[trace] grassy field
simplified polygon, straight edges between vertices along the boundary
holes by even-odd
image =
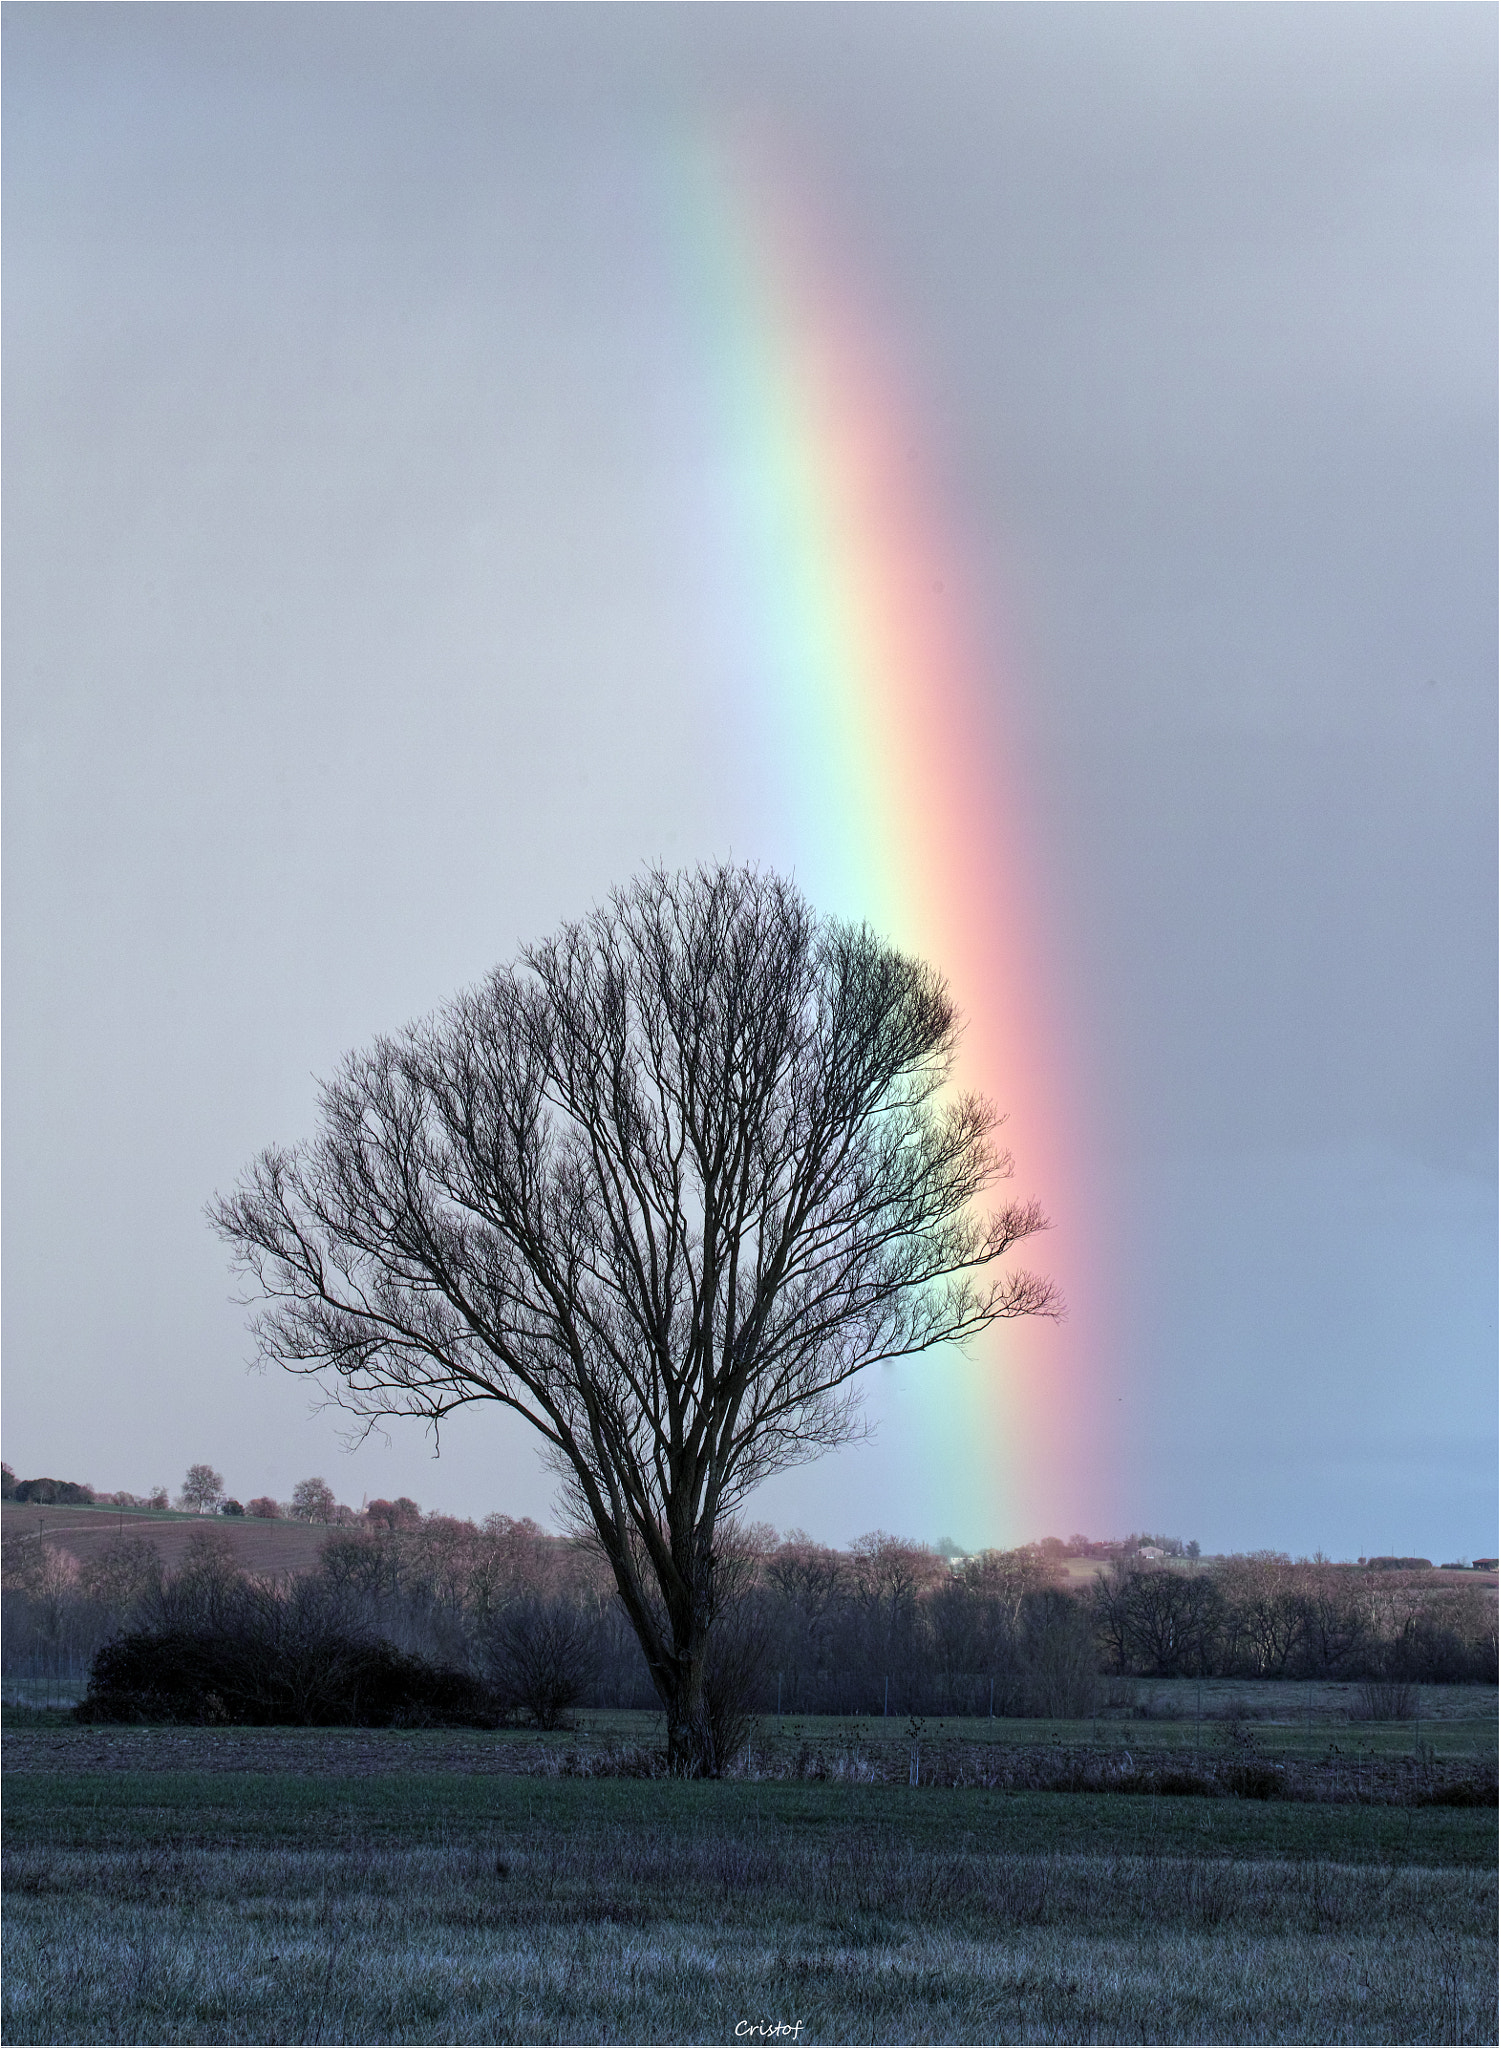
[[[1274,1761],[1327,1757],[1332,1749],[1349,1758],[1403,1758],[1418,1754],[1495,1766],[1498,1750],[1498,1691],[1494,1686],[1415,1687],[1417,1713],[1400,1722],[1351,1719],[1359,1710],[1360,1686],[1226,1681],[1143,1681],[1134,1708],[1104,1709],[1090,1720],[763,1715],[754,1718],[750,1740],[754,1759],[775,1775],[779,1766],[805,1748],[908,1755],[914,1745],[929,1759],[964,1747],[1012,1749],[1058,1748],[1216,1756],[1253,1753]],[[439,1740],[488,1752],[498,1744],[557,1751],[622,1744],[659,1745],[665,1740],[661,1713],[615,1709],[584,1709],[572,1714],[570,1728],[549,1735],[518,1729],[472,1733],[445,1730],[440,1738],[388,1730],[379,1738],[388,1746]],[[86,1738],[65,1711],[11,1704],[3,1712],[6,1729],[52,1729],[61,1739],[80,1744],[107,1739],[101,1729]],[[202,1730],[159,1730],[156,1743],[197,1744],[205,1739]],[[316,1739],[337,1744],[366,1740],[361,1730],[325,1730]],[[229,1730],[207,1736],[220,1750],[237,1739]],[[287,1730],[285,1740],[304,1739]]]
[[[1496,1758],[1498,1746],[1498,1689],[1493,1686],[1414,1686],[1415,1714],[1398,1722],[1365,1720],[1361,1685],[1331,1682],[1139,1680],[1112,1688],[1128,1698],[1128,1705],[1106,1705],[1089,1720],[883,1716],[760,1715],[755,1722],[755,1746],[775,1755],[780,1745],[839,1741],[1001,1744],[1140,1747],[1209,1753],[1230,1743],[1250,1743],[1271,1758],[1318,1755],[1335,1743],[1351,1753],[1404,1754],[1420,1746],[1442,1756]],[[573,1718],[595,1740],[660,1740],[661,1716],[589,1709]]]
[[[29,1503],[0,1507],[0,1547],[44,1541],[82,1564],[124,1538],[150,1541],[167,1569],[181,1569],[194,1537],[211,1530],[222,1539],[243,1571],[272,1574],[300,1573],[314,1568],[333,1530],[294,1521],[195,1515],[172,1510],[137,1510],[97,1506],[50,1506]]]
[[[417,1734],[239,1731],[46,1730],[8,1738],[18,1766],[7,1779],[7,1955],[2,2012],[6,2042],[734,2042],[737,2026],[798,2026],[801,2042],[1478,2042],[1495,2040],[1494,1813],[1479,1811],[830,1784],[530,1778],[495,1769],[495,1736]],[[218,1742],[220,1768],[173,1768]]]

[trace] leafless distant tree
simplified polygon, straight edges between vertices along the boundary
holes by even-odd
[[[146,1539],[132,1537],[118,1539],[84,1559],[79,1568],[79,1591],[113,1614],[123,1614],[144,1594],[159,1587],[162,1579],[162,1561],[154,1545]]]
[[[567,1601],[527,1596],[499,1610],[491,1619],[484,1638],[485,1667],[494,1689],[509,1710],[522,1709],[539,1730],[563,1727],[565,1714],[583,1699],[596,1674],[599,1661],[597,1638],[587,1612]]]
[[[1083,1719],[1094,1711],[1097,1688],[1097,1654],[1089,1604],[1077,1596],[1055,1587],[1030,1592],[1024,1597],[1019,1618],[1018,1649],[1027,1706],[1039,1717],[1051,1719]]]
[[[313,1477],[298,1482],[294,1487],[290,1504],[290,1512],[293,1518],[313,1523],[328,1523],[332,1521],[338,1504],[332,1490],[321,1477]]]
[[[995,1278],[996,1261],[1044,1224],[1032,1202],[978,1215],[976,1199],[1011,1170],[986,1101],[945,1092],[960,1025],[940,975],[860,928],[820,921],[793,887],[776,877],[725,866],[677,876],[654,870],[427,1021],[349,1058],[321,1094],[321,1133],[309,1144],[265,1151],[211,1215],[252,1284],[261,1356],[302,1373],[326,1372],[335,1399],[368,1421],[401,1413],[439,1421],[473,1400],[501,1401],[541,1432],[579,1520],[596,1531],[665,1707],[673,1762],[685,1770],[720,1770],[703,1695],[724,1527],[765,1476],[846,1441],[858,1430],[856,1375],[868,1365],[970,1338],[1000,1318],[1058,1312],[1051,1284],[1023,1271]]]
[[[417,1503],[404,1495],[393,1501],[381,1498],[369,1501],[364,1510],[365,1519],[373,1525],[391,1530],[410,1530],[420,1527],[421,1511]]]
[[[224,1479],[206,1463],[198,1463],[189,1467],[179,1497],[179,1507],[201,1514],[212,1511],[224,1496]]]

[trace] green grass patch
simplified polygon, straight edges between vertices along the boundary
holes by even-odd
[[[1086,1720],[800,1717],[761,1716],[756,1725],[755,1746],[772,1757],[803,1744],[849,1743],[872,1746],[917,1741],[925,1748],[946,1743],[1011,1748],[1042,1747],[1170,1750],[1208,1758],[1251,1748],[1272,1760],[1324,1756],[1333,1747],[1346,1756],[1402,1756],[1423,1750],[1437,1756],[1488,1759],[1498,1755],[1498,1728],[1495,1710],[1481,1705],[1473,1712],[1394,1723],[1350,1721],[1347,1717],[1212,1719],[1103,1716]],[[637,1715],[638,1728],[611,1724],[602,1714],[596,1726],[580,1716],[581,1725],[595,1737],[647,1741],[653,1716]]]
[[[7,1782],[8,1839],[18,1846],[124,1849],[254,1848],[305,1843],[465,1843],[516,1839],[538,1830],[582,1839],[602,1830],[648,1828],[673,1834],[767,1832],[797,1843],[878,1827],[921,1851],[970,1844],[988,1851],[1137,1854],[1166,1852],[1239,1858],[1324,1859],[1340,1863],[1488,1869],[1495,1864],[1495,1820],[1487,1810],[1387,1807],[869,1785],[556,1779],[434,1772],[360,1777],[227,1772],[74,1772],[16,1774]]]

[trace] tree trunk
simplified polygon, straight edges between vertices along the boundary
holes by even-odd
[[[667,1727],[669,1771],[687,1777],[718,1777],[724,1765],[717,1755],[705,1684],[705,1661],[701,1648],[697,1658],[676,1660],[663,1691]]]
[[[723,1764],[708,1695],[709,1600],[701,1586],[697,1597],[680,1582],[677,1601],[667,1599],[655,1613],[645,1596],[632,1560],[611,1529],[600,1528],[601,1541],[612,1566],[622,1606],[639,1643],[665,1715],[669,1771],[676,1775],[699,1777],[722,1775]]]

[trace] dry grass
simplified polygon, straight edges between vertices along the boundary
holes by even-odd
[[[1174,1751],[973,1745],[920,1733],[894,1743],[858,1740],[748,1748],[731,1764],[726,1777],[756,1783],[804,1782],[928,1786],[992,1790],[1379,1803],[1405,1807],[1429,1806],[1480,1807],[1497,1805],[1497,1772],[1493,1760],[1441,1759],[1426,1750],[1414,1756],[1356,1757],[1333,1751],[1321,1757],[1271,1760],[1251,1751],[1197,1757]],[[510,1750],[511,1768],[522,1774],[582,1778],[659,1778],[671,1774],[665,1752],[630,1742],[560,1746],[519,1745]]]
[[[1494,2040],[1494,1884],[1486,1873],[1179,1857],[1092,1857],[923,1850],[874,1828],[807,1845],[743,1830],[686,1839],[677,1831],[638,1829],[567,1838],[377,1852],[357,1842],[309,1851],[23,1849],[10,1857],[4,2031],[7,2042],[652,2042],[733,2040],[737,2021],[802,2023],[802,2041],[961,2042],[1477,2042]]]

